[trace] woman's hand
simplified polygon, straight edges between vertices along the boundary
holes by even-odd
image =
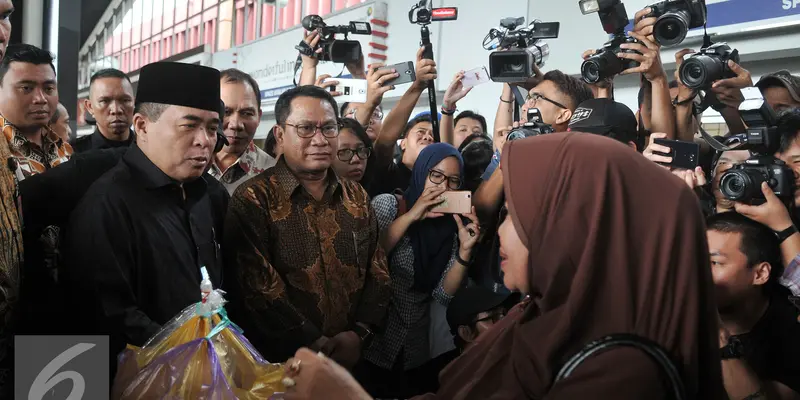
[[[290,400],[341,399],[366,400],[372,399],[356,381],[348,371],[320,353],[315,353],[306,348],[302,348],[296,352],[295,357],[288,360],[285,365],[286,370],[283,382],[286,387],[284,399]]]
[[[458,227],[459,249],[459,255],[462,259],[467,260],[471,254],[472,251],[480,236],[480,228],[476,214],[475,207],[472,207],[471,212],[467,214],[453,215],[454,218]],[[465,217],[471,221],[466,225],[462,222],[461,217]]]
[[[429,218],[436,218],[445,215],[442,213],[431,212],[430,210],[437,205],[441,204],[445,199],[441,196],[446,190],[443,188],[437,186],[433,186],[425,189],[414,205],[406,214],[414,221],[420,221]]]
[[[666,133],[661,133],[657,132],[651,134],[648,145],[643,152],[643,155],[649,160],[664,168],[669,169],[669,166],[660,164],[661,163],[669,164],[673,161],[672,157],[654,154],[654,152],[664,153],[669,154],[672,150],[668,147],[654,143],[654,139],[664,139],[667,137]]]

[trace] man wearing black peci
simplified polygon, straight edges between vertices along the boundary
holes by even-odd
[[[214,69],[197,65],[161,62],[145,66],[141,71],[134,120],[136,140],[118,164],[94,183],[71,215],[66,234],[64,278],[61,282],[75,300],[81,327],[77,333],[110,335],[112,358],[128,344],[141,346],[169,320],[187,306],[200,300],[201,267],[206,267],[214,284],[221,285],[221,259],[217,236],[221,230],[228,196],[216,180],[204,174],[211,162],[220,123],[220,73]]]

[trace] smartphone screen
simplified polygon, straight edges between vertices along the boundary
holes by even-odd
[[[400,77],[387,81],[381,86],[397,85],[414,82],[416,79],[415,71],[413,62],[410,61],[402,63],[383,67],[379,69],[395,69],[399,76]]]

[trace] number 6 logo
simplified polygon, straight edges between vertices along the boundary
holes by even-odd
[[[83,343],[79,343],[66,350],[50,361],[38,375],[33,382],[28,394],[28,400],[39,400],[43,399],[45,394],[57,384],[68,379],[73,382],[72,390],[66,400],[78,400],[82,399],[85,389],[85,381],[82,375],[75,371],[65,371],[55,374],[61,367],[81,354],[91,349],[96,346],[95,344]]]

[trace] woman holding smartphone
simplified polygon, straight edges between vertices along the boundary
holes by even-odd
[[[379,334],[365,351],[363,364],[356,374],[375,397],[406,398],[430,390],[419,383],[436,380],[425,376],[439,371],[424,372],[420,367],[438,354],[431,354],[431,345],[446,346],[446,339],[452,347],[452,338],[442,311],[431,317],[432,303],[441,304],[436,310],[443,310],[451,297],[464,282],[474,246],[479,236],[479,225],[473,211],[462,216],[468,220],[463,222],[461,215],[439,212],[436,207],[445,201],[445,193],[460,190],[463,180],[463,161],[457,148],[445,143],[435,143],[424,148],[415,162],[409,187],[404,194],[383,194],[375,197],[372,202],[381,232],[381,243],[388,256],[392,282],[393,300],[388,313],[388,321],[383,334]],[[430,329],[432,325],[439,327],[443,324],[445,332],[440,329],[431,334]]]

